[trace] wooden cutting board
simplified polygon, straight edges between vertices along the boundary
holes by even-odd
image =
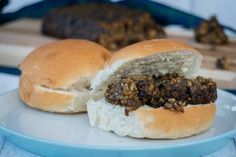
[[[219,82],[219,86],[223,88],[236,88],[236,39],[230,39],[230,45],[218,46],[213,47],[209,45],[205,45],[196,43],[193,39],[193,33],[191,30],[181,29],[176,30],[171,27],[165,28],[168,38],[181,40],[190,44],[196,48],[201,52],[204,57],[203,66],[204,70],[201,70],[199,74],[208,77],[213,77]],[[56,38],[48,37],[41,34],[41,21],[34,19],[21,19],[16,21],[9,23],[0,27],[0,65],[15,67],[21,62],[24,57],[37,47],[46,43],[57,40]],[[228,58],[230,63],[230,66],[228,70],[220,70],[215,68],[215,62],[217,58],[224,56]]]

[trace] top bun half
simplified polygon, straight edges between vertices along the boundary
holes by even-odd
[[[197,53],[198,56],[199,54],[199,52],[195,49],[189,45],[182,42],[176,40],[164,39],[154,39],[152,40],[148,40],[140,42],[137,43],[126,47],[119,50],[113,55],[110,61],[110,64],[112,64],[120,60],[132,60],[134,59],[147,57],[152,55],[156,55],[160,53],[164,53],[182,51],[184,50],[193,53]]]
[[[92,81],[92,88],[98,90],[99,90],[108,84],[108,83],[121,78],[123,76],[135,75],[139,74],[147,75],[151,75],[155,74],[156,76],[161,75],[168,73],[178,73],[186,76],[190,76],[199,70],[202,61],[202,57],[200,53],[196,50],[190,46],[186,44],[179,41],[166,39],[156,39],[154,40],[149,40],[137,43],[126,47],[121,49],[114,53],[109,62],[104,70],[100,71]]]

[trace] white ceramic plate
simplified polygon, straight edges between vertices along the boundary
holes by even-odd
[[[222,90],[218,90],[217,111],[217,115],[212,127],[206,132],[189,138],[174,140],[160,140],[138,139],[127,137],[121,137],[111,132],[105,132],[95,128],[91,128],[86,114],[54,114],[36,110],[28,107],[23,103],[21,101],[18,96],[18,90],[14,90],[0,97],[0,132],[9,138],[14,143],[23,148],[35,153],[48,156],[52,156],[71,155],[79,155],[84,154],[89,155],[94,154],[97,156],[106,156],[110,155],[119,156],[120,154],[141,156],[172,155],[178,156],[189,155],[193,156],[193,150],[196,156],[206,154],[214,151],[226,144],[230,140],[236,132],[236,97]]]

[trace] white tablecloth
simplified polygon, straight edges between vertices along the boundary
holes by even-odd
[[[25,151],[16,146],[8,141],[9,140],[4,137],[3,138],[0,134],[0,157],[39,157],[39,156]],[[0,95],[4,93],[13,89],[17,88],[18,84],[18,77],[13,75],[9,75],[0,73]],[[231,142],[223,148],[211,154],[204,156],[207,157],[236,157],[236,146],[233,140]]]

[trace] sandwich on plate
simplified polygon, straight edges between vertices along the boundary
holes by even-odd
[[[170,139],[182,138],[201,133],[210,128],[214,120],[216,109],[215,103],[217,96],[217,89],[216,84],[212,79],[199,76],[194,78],[192,76],[195,72],[199,70],[201,64],[202,58],[201,54],[190,46],[178,41],[163,39],[157,40],[150,40],[137,43],[119,50],[111,57],[106,67],[98,73],[91,82],[92,95],[87,104],[87,109],[90,123],[92,127],[96,127],[106,131],[111,131],[121,136],[129,136],[137,138]]]

